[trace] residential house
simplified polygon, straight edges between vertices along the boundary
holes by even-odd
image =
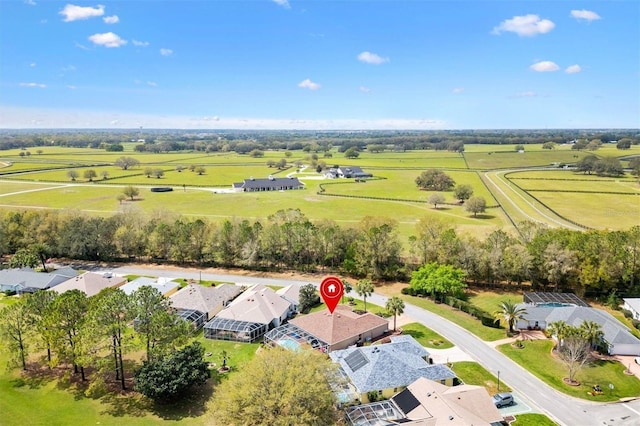
[[[276,290],[276,294],[283,298],[291,303],[294,312],[298,312],[299,304],[299,294],[300,286],[296,285],[289,285]]]
[[[457,381],[456,375],[447,366],[439,364],[430,364],[427,360],[430,353],[409,335],[391,336],[391,343],[374,345],[362,347],[352,347],[347,349],[331,352],[330,356],[333,361],[339,364],[339,370],[351,385],[350,392],[344,389],[339,396],[340,401],[356,400],[365,403],[389,398],[421,377],[452,387]]]
[[[338,305],[333,313],[324,310],[305,315],[301,315],[289,321],[289,324],[297,327],[325,344],[326,350],[329,352],[346,348],[350,346],[365,343],[383,335],[389,330],[389,321],[371,313],[360,314],[353,312],[349,306],[343,305]]]
[[[196,329],[201,327],[218,313],[230,302],[242,292],[242,287],[231,284],[222,284],[216,287],[209,287],[197,284],[189,284],[170,296],[172,307],[177,310],[179,316],[193,324]]]
[[[147,286],[157,289],[163,296],[168,297],[178,291],[180,287],[179,283],[163,277],[157,278],[143,277],[139,277],[123,285],[121,288],[127,295],[130,295],[142,287]]]
[[[388,400],[352,407],[347,410],[347,417],[351,425],[362,426],[395,425],[393,424],[433,426],[447,425],[460,426],[477,425],[498,426],[504,424],[504,419],[494,404],[488,392],[484,387],[471,385],[463,385],[450,387],[425,378],[419,378]]]
[[[349,178],[361,179],[370,178],[374,176],[370,173],[364,172],[361,167],[355,166],[341,166],[336,169],[336,177]]]
[[[624,298],[623,301],[623,309],[630,311],[633,319],[640,320],[640,298]]]
[[[243,293],[205,325],[204,332],[206,338],[228,340],[252,342],[260,338],[269,330],[279,326],[291,316],[295,311],[293,304],[279,295],[271,288],[261,285],[254,285]]]
[[[71,268],[65,267],[49,272],[37,272],[31,268],[19,268],[0,270],[0,291],[14,291],[18,293],[32,293],[39,290],[45,290],[50,289],[65,281],[78,275],[78,272]]]
[[[296,177],[290,177],[278,178],[270,175],[268,178],[252,178],[246,179],[242,182],[233,183],[232,188],[237,192],[278,191],[304,189],[304,184]]]
[[[603,335],[603,343],[607,348],[610,355],[640,355],[640,340],[629,331],[627,327],[606,311],[583,306],[566,305],[562,306],[550,306],[521,304],[517,307],[524,308],[526,312],[521,319],[517,321],[517,327],[521,329],[532,328],[546,329],[551,322],[563,321],[572,326],[579,327],[585,320],[595,322],[602,327]]]
[[[67,291],[76,289],[82,291],[89,297],[96,295],[102,290],[110,287],[117,288],[123,285],[127,282],[127,278],[116,276],[110,273],[102,273],[86,272],[82,274],[67,280],[52,288],[55,291],[61,294]]]

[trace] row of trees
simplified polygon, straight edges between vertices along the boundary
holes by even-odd
[[[201,383],[208,378],[208,371],[203,360],[203,349],[198,345],[184,346],[191,335],[191,328],[188,323],[177,317],[168,300],[155,288],[144,286],[129,296],[120,289],[108,288],[91,297],[76,289],[59,294],[52,291],[41,291],[25,295],[0,311],[0,335],[4,346],[10,354],[13,365],[27,370],[30,360],[49,368],[67,366],[84,381],[88,378],[85,369],[90,366],[94,371],[93,389],[101,388],[109,376],[126,389],[126,376],[132,377],[133,369],[131,359],[125,360],[128,355],[140,350],[144,351],[144,364],[135,369],[136,389],[155,399],[162,399],[178,394],[193,384]]]
[[[587,174],[591,174],[594,173],[599,176],[620,176],[624,175],[624,170],[620,161],[616,158],[609,157],[603,158],[599,158],[594,155],[588,155],[577,161],[576,166],[577,170]]]
[[[522,237],[518,238],[498,229],[482,240],[468,235],[459,235],[451,225],[434,218],[421,218],[409,240],[408,249],[404,249],[396,220],[380,217],[367,217],[354,226],[341,226],[330,220],[310,221],[300,210],[288,209],[279,211],[263,220],[233,219],[214,222],[157,212],[150,216],[130,210],[108,217],[97,217],[75,212],[39,211],[10,211],[0,215],[0,254],[31,252],[34,256],[20,256],[31,261],[51,257],[66,257],[91,260],[137,259],[273,270],[292,269],[310,271],[327,269],[349,275],[374,279],[407,279],[413,270],[432,262],[454,266],[464,271],[468,280],[492,285],[532,283],[534,289],[551,288],[595,296],[606,295],[617,288],[621,295],[640,294],[640,226],[624,231],[577,231],[546,228],[539,224],[525,222],[521,227]]]

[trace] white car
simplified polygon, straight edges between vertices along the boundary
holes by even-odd
[[[640,355],[639,357],[635,357],[635,362],[636,364],[640,364]]]

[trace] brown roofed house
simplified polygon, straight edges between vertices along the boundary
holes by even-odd
[[[389,324],[388,320],[380,317],[371,313],[359,314],[352,311],[350,307],[343,305],[338,305],[332,314],[325,310],[297,317],[288,322],[311,334],[328,344],[328,351],[344,349],[355,344],[375,339],[388,331]]]
[[[103,289],[111,287],[116,288],[121,286],[127,282],[126,278],[116,276],[110,273],[100,273],[86,272],[86,273],[70,279],[52,288],[55,291],[60,294],[66,291],[77,289],[85,293],[89,297],[96,295]]]

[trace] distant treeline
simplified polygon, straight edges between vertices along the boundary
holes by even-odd
[[[213,222],[163,213],[146,216],[133,210],[102,218],[77,212],[26,210],[0,212],[0,255],[10,255],[10,266],[35,266],[52,256],[95,261],[146,261],[278,271],[282,270],[323,271],[379,280],[409,280],[413,271],[430,262],[452,265],[463,270],[467,280],[478,285],[502,286],[507,285],[539,289],[571,291],[596,297],[610,295],[613,291],[620,295],[640,295],[640,225],[625,231],[576,231],[546,228],[534,223],[525,223],[520,227],[522,238],[517,238],[500,230],[492,232],[483,240],[457,233],[453,227],[436,219],[421,219],[409,239],[409,249],[403,249],[396,220],[379,217],[366,217],[356,226],[341,226],[330,220],[310,221],[300,210],[288,209],[259,220],[235,219]]]
[[[575,141],[596,141],[607,143],[627,139],[631,145],[640,144],[640,131],[636,129],[621,130],[490,130],[476,131],[472,130],[450,131],[382,131],[342,132],[234,131],[137,130],[15,131],[8,130],[0,131],[0,150],[53,146],[85,147],[119,151],[123,143],[137,143],[136,150],[140,152],[196,151],[209,152],[235,152],[244,154],[256,149],[287,150],[301,150],[317,152],[326,151],[334,147],[343,152],[352,147],[362,151],[371,146],[377,147],[377,151],[388,150],[398,151],[432,149],[441,149],[461,152],[466,144],[493,144],[497,145],[522,144],[565,143]]]

